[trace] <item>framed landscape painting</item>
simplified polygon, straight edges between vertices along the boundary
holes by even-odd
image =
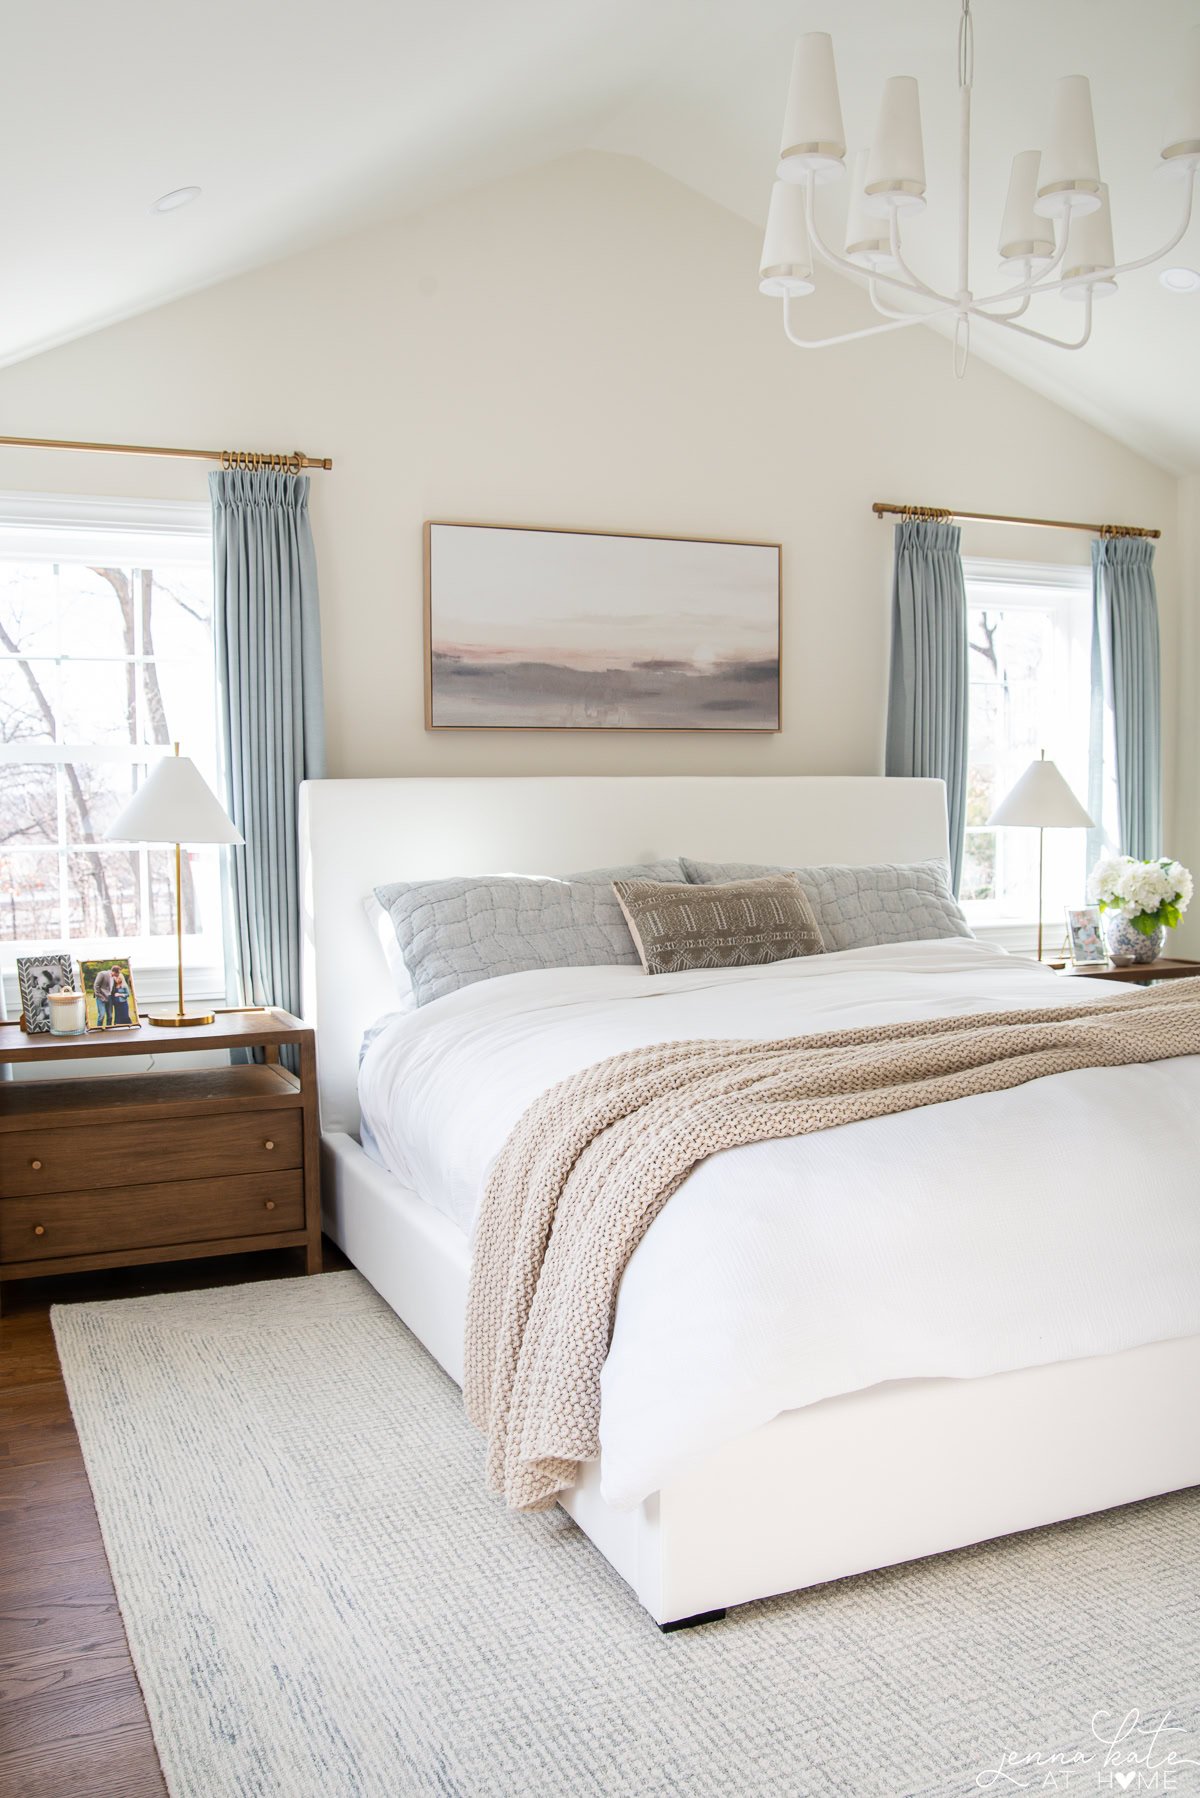
[[[780,545],[518,527],[430,522],[425,525],[426,720],[428,729],[706,730],[776,731],[780,730]]]

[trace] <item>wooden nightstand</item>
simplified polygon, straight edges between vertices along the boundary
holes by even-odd
[[[321,1271],[321,1229],[315,1040],[312,1031],[284,1011],[219,1014],[212,1025],[177,1029],[148,1027],[83,1037],[27,1036],[17,1024],[0,1024],[0,1061],[18,1064],[150,1055],[164,1059],[182,1051],[262,1047],[265,1063],[172,1071],[168,1064],[146,1073],[15,1079],[0,1083],[0,1281],[271,1248],[303,1247],[307,1273]],[[299,1078],[278,1064],[279,1046],[296,1045]]]
[[[1067,964],[1059,968],[1058,972],[1067,977],[1102,979],[1144,986],[1174,979],[1200,976],[1200,962],[1166,957],[1154,961],[1130,966],[1088,967],[1077,967]]]

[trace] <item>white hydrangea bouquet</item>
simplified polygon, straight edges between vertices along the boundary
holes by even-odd
[[[1166,928],[1177,927],[1193,896],[1193,877],[1180,862],[1166,858],[1143,862],[1127,855],[1102,856],[1089,877],[1089,896],[1105,915],[1105,932],[1113,961],[1154,959],[1160,952]]]

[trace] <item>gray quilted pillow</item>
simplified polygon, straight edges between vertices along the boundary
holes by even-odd
[[[858,867],[834,865],[788,869],[778,866],[738,863],[715,864],[684,860],[683,866],[688,881],[701,884],[750,879],[778,872],[794,872],[812,907],[828,952],[901,942],[973,935],[950,888],[947,865],[939,860],[907,864],[877,864]]]
[[[479,980],[532,969],[604,965],[639,965],[639,956],[611,883],[615,879],[641,878],[679,882],[684,878],[681,862],[669,860],[648,864],[602,869],[556,878],[502,876],[394,883],[375,888],[375,897],[390,917],[418,1007]]]

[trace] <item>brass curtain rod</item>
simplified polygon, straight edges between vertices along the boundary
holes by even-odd
[[[193,449],[69,440],[38,439],[14,436],[0,436],[0,447],[26,447],[128,455],[197,459],[215,462],[225,469],[254,470],[267,469],[285,472],[298,472],[309,468],[331,470],[333,465],[331,458],[311,458],[299,451],[288,453],[270,453],[253,451]]]
[[[1007,515],[995,515],[915,505],[902,505],[876,501],[871,509],[881,519],[887,514],[930,521],[948,521],[955,519],[963,521],[984,522],[1046,528],[1076,530],[1103,537],[1131,537],[1157,539],[1161,537],[1161,529],[1116,525],[1097,524]]]

